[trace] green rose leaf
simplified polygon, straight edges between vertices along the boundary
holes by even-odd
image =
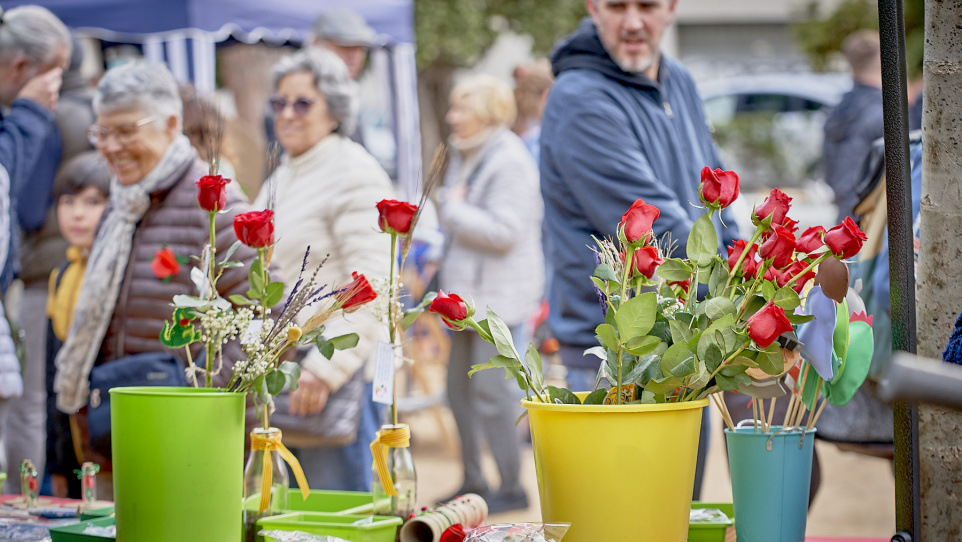
[[[764,350],[759,351],[755,361],[764,372],[771,375],[776,375],[780,373],[784,370],[784,364],[780,348],[776,342]]]
[[[798,294],[790,287],[783,287],[776,291],[773,299],[775,304],[787,312],[791,311],[798,307],[801,303]]]
[[[518,359],[518,354],[514,349],[512,337],[509,329],[502,319],[488,307],[487,312],[488,317],[487,320],[491,335],[493,339],[498,352],[503,356],[515,359],[520,363]]]
[[[537,349],[533,344],[529,343],[525,355],[525,361],[528,368],[534,389],[539,390],[544,387],[543,376],[543,366],[541,357]]]
[[[689,376],[697,373],[699,363],[694,357],[690,356],[684,360],[673,368],[670,372],[671,375],[682,380]]]
[[[334,344],[330,341],[322,337],[318,337],[316,343],[317,347],[320,352],[326,359],[330,360],[334,354],[335,350]]]
[[[619,280],[614,271],[611,265],[606,263],[602,263],[596,267],[592,276],[598,278],[603,281],[610,282],[618,282]]]
[[[713,258],[717,254],[718,238],[714,225],[706,213],[698,218],[689,233],[687,243],[687,255],[689,260],[696,263],[701,266],[706,266],[710,264]]]
[[[515,358],[498,355],[490,358],[487,363],[473,365],[468,373],[469,377],[478,372],[484,370],[499,367],[506,369],[511,374],[515,374],[509,370],[513,369],[517,370],[520,366],[520,361]]]
[[[716,385],[721,389],[725,391],[738,391],[738,383],[734,378],[725,376],[720,373],[715,376]]]
[[[578,397],[568,389],[555,387],[556,386],[548,386],[547,388],[551,402],[555,404],[571,404],[578,405],[582,404]]]
[[[734,319],[734,315],[730,314],[726,314],[719,319],[713,322],[701,335],[698,343],[696,352],[699,358],[705,359],[708,347],[713,344],[717,346],[724,354],[730,350],[724,346],[728,344],[734,344],[735,340]],[[719,330],[725,338],[724,343],[720,344],[719,338],[716,334]]]
[[[720,258],[716,257],[712,267],[712,270],[708,282],[709,294],[714,299],[722,294],[721,290],[725,285],[728,279],[729,274],[725,264]]]
[[[713,297],[701,303],[698,307],[698,311],[705,313],[712,321],[717,320],[723,317],[727,314],[735,315],[737,311],[735,303],[726,297]]]
[[[613,350],[618,350],[619,344],[617,333],[614,327],[606,323],[604,323],[597,326],[595,331],[598,339],[606,348]]]
[[[668,322],[671,333],[671,342],[676,343],[686,343],[692,339],[692,333],[688,327],[688,324],[680,320],[671,320]]]
[[[625,346],[625,350],[634,355],[639,356],[643,356],[655,351],[662,342],[660,338],[648,335],[648,336],[637,337],[631,338]]]
[[[645,387],[645,390],[653,394],[664,394],[682,386],[683,382],[677,378],[669,374],[660,378],[650,380]]]
[[[647,335],[655,321],[657,313],[657,294],[653,292],[645,292],[624,302],[615,315],[616,326],[622,341],[628,341],[636,337]]]
[[[234,304],[240,306],[250,305],[254,305],[256,303],[241,294],[233,294],[227,298]]]
[[[642,379],[643,375],[648,371],[649,367],[657,361],[659,361],[659,357],[655,355],[649,355],[640,360],[632,366],[628,373],[625,375],[623,380],[625,384],[632,383],[639,383]]]
[[[261,263],[259,259],[255,259],[251,264],[249,270],[248,277],[250,289],[259,293],[264,289],[265,285]],[[249,295],[247,297],[253,297]]]
[[[770,281],[766,281],[762,280],[760,285],[759,290],[766,301],[771,300],[774,298],[776,292],[776,288],[774,284]]]
[[[350,333],[332,338],[328,341],[333,345],[334,350],[346,350],[355,347],[359,341],[359,335],[356,333]]]
[[[668,374],[678,365],[682,363],[687,359],[693,356],[686,343],[675,343],[667,349],[667,350],[662,356],[660,366],[663,373]]]
[[[798,325],[812,321],[815,319],[815,315],[797,314],[786,314],[790,323],[794,325]]]
[[[268,387],[265,381],[265,375],[261,375],[253,381],[251,386],[258,396],[258,401],[265,404],[269,402],[271,398],[268,389]]]
[[[299,380],[301,373],[301,368],[297,363],[290,361],[282,361],[277,370],[279,372],[284,376],[286,385],[289,391],[293,391],[297,389]]]
[[[739,356],[730,362],[729,366],[743,366],[747,368],[757,368],[758,364],[752,359],[748,357],[744,356]]]
[[[420,306],[409,309],[406,309],[403,314],[401,321],[401,326],[402,330],[407,330],[417,319],[425,310],[425,307]]]
[[[265,303],[267,307],[272,307],[278,304],[284,296],[284,284],[280,282],[272,282],[266,286],[266,296]]]
[[[721,349],[717,345],[713,344],[707,348],[704,360],[706,364],[707,370],[714,372],[721,364],[725,359]]]
[[[718,373],[727,377],[734,377],[745,372],[749,368],[745,365],[731,365],[731,364],[722,368]]]
[[[665,281],[670,282],[683,281],[692,277],[693,268],[682,260],[677,258],[669,258],[657,268],[657,275]]]
[[[600,388],[593,391],[586,396],[584,400],[583,404],[588,405],[602,405],[607,395],[607,390]]]

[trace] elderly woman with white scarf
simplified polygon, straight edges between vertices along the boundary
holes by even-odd
[[[209,213],[198,206],[196,181],[208,173],[208,166],[199,160],[187,137],[182,134],[182,105],[175,80],[165,67],[136,61],[107,71],[99,83],[94,104],[97,120],[87,133],[92,143],[105,158],[112,174],[110,194],[89,258],[73,319],[65,342],[56,359],[55,387],[58,409],[73,414],[84,435],[89,394],[89,376],[94,366],[135,354],[165,351],[183,359],[183,350],[167,350],[159,340],[164,321],[170,317],[172,296],[195,293],[188,265],[182,265],[170,278],[157,273],[152,265],[158,252],[168,247],[178,256],[200,255],[209,238]],[[227,211],[216,216],[216,252],[224,254],[236,239],[232,226],[233,216],[249,209],[246,199],[234,183],[227,185]],[[226,271],[217,284],[223,296],[247,291],[245,268]],[[253,250],[242,246],[233,258],[249,265],[257,255]],[[84,437],[84,459],[102,463],[110,459],[93,451]],[[226,385],[230,367],[225,367],[214,379],[214,385]]]

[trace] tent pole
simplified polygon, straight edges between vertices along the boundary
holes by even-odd
[[[916,353],[916,315],[912,209],[909,154],[907,84],[903,0],[878,0],[882,66],[886,179],[887,187],[889,260],[891,283],[892,349]],[[918,406],[899,401],[894,404],[894,430],[896,499],[896,527],[899,532],[892,540],[905,542],[920,541],[920,507]]]

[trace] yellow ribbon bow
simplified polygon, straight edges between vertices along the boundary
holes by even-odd
[[[385,449],[389,447],[394,448],[406,448],[410,446],[410,430],[408,424],[384,425],[376,434],[375,440],[371,443],[370,447],[381,484],[387,494],[392,497],[398,497],[396,489],[387,466]]]
[[[275,451],[289,464],[300,489],[301,494],[305,500],[309,497],[309,489],[306,478],[296,457],[282,444],[282,432],[278,430],[269,434],[259,434],[255,431],[250,434],[252,451],[264,450],[262,477],[261,496],[258,515],[268,508],[271,496],[272,474],[273,470],[269,452]]]

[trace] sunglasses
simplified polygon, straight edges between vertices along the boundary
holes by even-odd
[[[295,115],[299,117],[307,114],[315,103],[315,100],[304,98],[298,98],[290,102],[281,97],[270,97],[269,102],[272,110],[275,115],[281,115],[289,104],[292,108]]]

